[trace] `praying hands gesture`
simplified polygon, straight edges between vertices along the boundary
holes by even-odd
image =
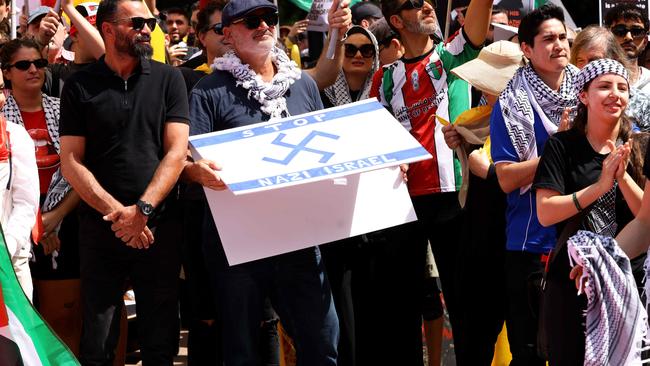
[[[631,152],[630,141],[618,147],[617,148],[611,140],[606,140],[611,152],[603,162],[602,172],[598,181],[597,184],[603,194],[611,189],[615,180],[620,180],[624,177]]]

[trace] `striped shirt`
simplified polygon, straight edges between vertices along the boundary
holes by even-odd
[[[463,32],[459,31],[446,42],[438,44],[428,53],[413,59],[401,59],[390,65],[385,66],[374,75],[370,97],[376,97],[399,121],[432,155],[433,159],[411,164],[408,171],[409,192],[413,196],[442,192],[456,192],[461,186],[461,167],[459,161],[453,152],[446,144],[441,130],[443,126],[439,119],[453,122],[457,116],[471,107],[471,89],[468,83],[451,74],[450,70],[476,57],[480,49],[475,48],[467,41]]]

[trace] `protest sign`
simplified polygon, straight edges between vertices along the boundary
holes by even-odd
[[[328,29],[328,12],[332,5],[333,0],[313,0],[309,13],[307,17],[309,21],[308,28],[307,26],[308,31],[322,32],[326,32]]]
[[[279,120],[191,137],[189,142],[201,157],[211,157],[222,165],[221,178],[235,194],[248,193],[337,177],[425,159],[429,154],[394,118],[385,108],[374,99],[368,100]]]
[[[225,191],[204,190],[229,263],[233,265],[313,246],[413,221],[416,217],[398,165],[427,159],[432,157],[376,100],[373,99],[280,120],[190,137],[194,159],[208,159],[218,162],[223,168],[219,173],[229,189]]]

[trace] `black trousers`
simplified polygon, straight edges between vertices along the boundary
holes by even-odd
[[[215,320],[217,316],[211,290],[210,278],[203,253],[203,221],[207,202],[203,199],[185,199],[181,201],[183,216],[183,233],[182,250],[183,268],[185,276],[185,296],[181,295],[181,318],[188,331],[188,366],[217,365],[222,363],[220,332],[216,323],[209,325],[203,320]]]
[[[181,238],[180,218],[176,209],[168,209],[165,215],[152,230],[154,234],[154,244],[148,249],[134,249],[126,246],[120,239],[115,237],[110,227],[111,223],[103,221],[99,214],[85,210],[80,216],[80,228],[79,232],[83,317],[83,326],[80,361],[82,365],[112,365],[116,346],[119,338],[121,309],[123,305],[123,296],[127,281],[132,285],[135,292],[139,343],[141,348],[143,365],[172,365],[178,338],[178,278],[180,267],[180,258],[179,245]]]
[[[462,229],[463,217],[456,191],[446,193],[438,193],[412,197],[413,204],[418,217],[415,241],[423,243],[426,250],[427,240],[431,246],[438,270],[442,288],[442,292],[449,315],[453,333],[461,320],[461,314],[457,311],[458,297],[458,266],[460,243],[460,234]]]
[[[539,299],[531,286],[531,281],[543,271],[543,265],[541,261],[541,255],[536,253],[507,251],[505,258],[507,283],[508,308],[506,317],[507,333],[511,351],[513,358],[510,366],[544,366],[546,362],[537,356],[537,337],[539,305]]]
[[[457,311],[463,315],[461,321],[454,324],[454,343],[457,366],[491,366],[494,355],[495,344],[504,324],[507,309],[505,262],[506,197],[499,185],[496,175],[483,179],[470,173],[469,189],[463,217],[463,229],[460,235],[461,241],[457,274]]]
[[[351,282],[354,299],[354,325],[356,365],[398,365],[403,366],[422,365],[422,311],[424,276],[426,260],[426,240],[418,240],[418,223],[409,223],[365,235],[368,242],[360,248],[359,258]]]

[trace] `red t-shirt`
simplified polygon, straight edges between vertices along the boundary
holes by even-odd
[[[40,193],[46,194],[54,173],[60,164],[60,159],[53,144],[48,132],[46,123],[44,110],[33,112],[20,111],[26,130],[34,142],[35,147],[36,161],[39,173]]]

